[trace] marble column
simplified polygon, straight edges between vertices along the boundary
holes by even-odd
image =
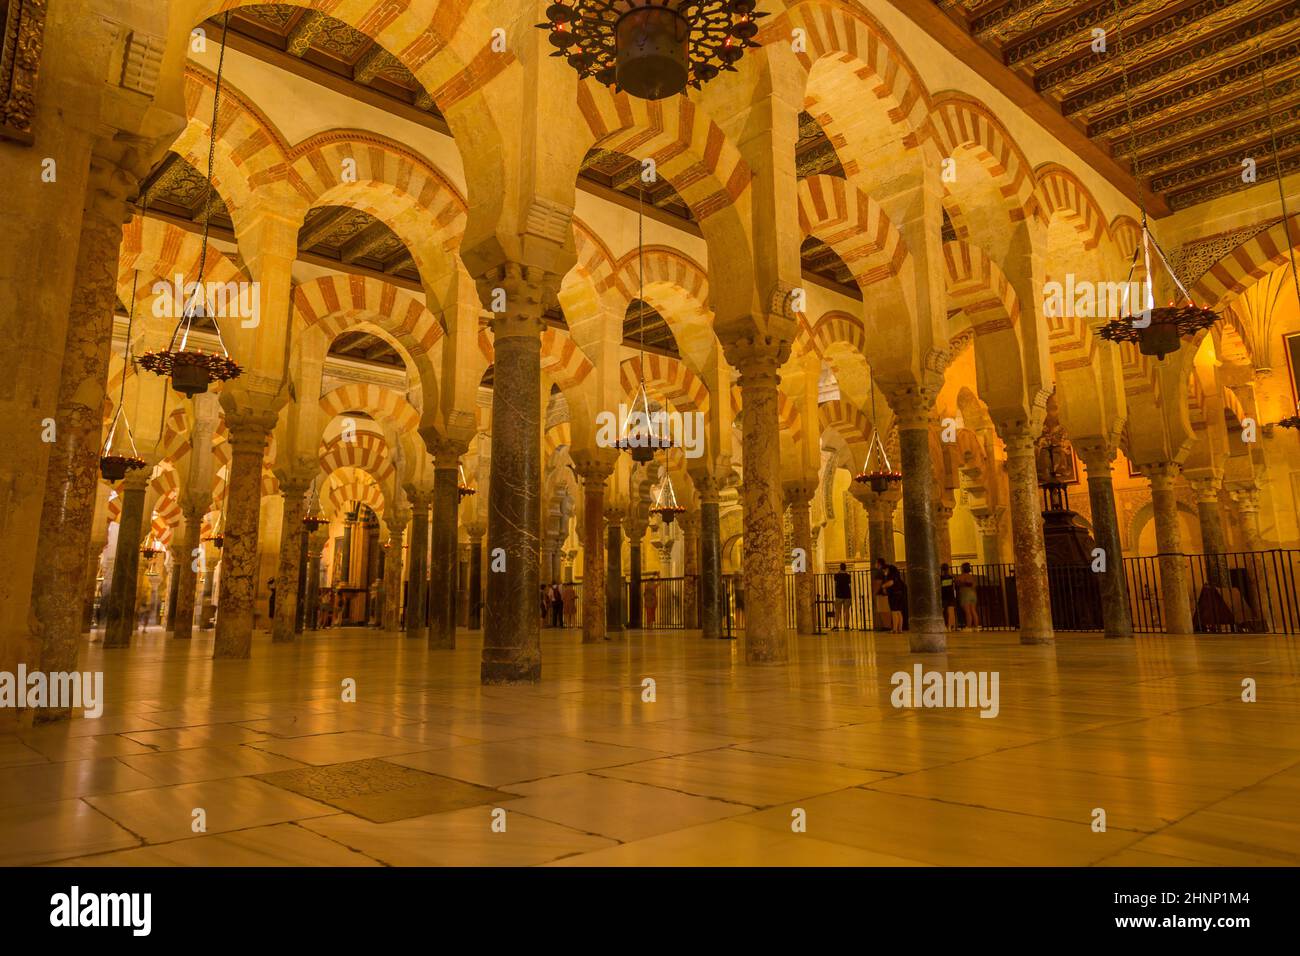
[[[426,637],[426,624],[425,611],[427,603],[426,591],[429,520],[428,516],[432,496],[431,492],[413,491],[408,488],[407,495],[411,508],[411,519],[407,555],[407,573],[405,633],[407,638]]]
[[[402,566],[403,560],[402,539],[407,522],[404,517],[398,518],[390,516],[386,521],[388,537],[384,554],[384,605],[382,613],[382,628],[386,631],[396,632],[400,625],[401,602],[402,596]]]
[[[700,626],[703,639],[721,639],[723,635],[723,600],[720,525],[720,504],[718,483],[712,476],[694,478],[700,505]]]
[[[200,539],[202,520],[210,505],[210,496],[198,497],[186,496],[181,499],[183,526],[178,532],[181,538],[181,559],[176,568],[178,583],[177,589],[176,612],[173,618],[172,639],[190,640],[193,634],[194,614],[197,582],[196,573],[197,552],[201,547]]]
[[[1228,552],[1226,532],[1221,515],[1219,495],[1223,483],[1220,475],[1202,475],[1188,480],[1196,500],[1205,562],[1205,574],[1207,583],[1220,588],[1229,586],[1228,560],[1223,556]]]
[[[582,536],[584,566],[580,610],[583,632],[583,643],[594,643],[607,639],[606,624],[604,521],[604,505],[606,485],[614,467],[613,462],[592,457],[577,462],[576,471],[582,483],[584,499]]]
[[[623,514],[621,510],[609,507],[605,513],[605,519],[607,536],[606,549],[606,633],[620,632],[624,630],[624,584],[622,574],[622,530]]]
[[[873,562],[878,557],[884,557],[889,564],[896,563],[894,516],[901,497],[901,490],[896,489],[880,494],[873,494],[874,501],[868,510],[868,536],[870,555]],[[875,542],[880,543],[877,551]]]
[[[699,629],[699,603],[700,541],[699,528],[700,522],[698,513],[687,511],[678,516],[677,520],[682,528],[683,540],[683,611],[684,627],[689,630]]]
[[[1112,477],[1113,449],[1101,446],[1091,447],[1082,442],[1075,442],[1075,448],[1084,462],[1087,472],[1089,499],[1095,544],[1105,555],[1105,571],[1099,572],[1098,577],[1101,599],[1104,633],[1107,638],[1128,638],[1133,636],[1131,615]]]
[[[262,469],[262,463],[268,438],[276,422],[276,414],[270,411],[234,412],[228,410],[225,417],[231,453],[227,491],[219,602],[214,644],[214,659],[247,659],[251,654],[258,561],[258,546]]]
[[[910,387],[890,389],[887,396],[895,415],[899,432],[904,534],[907,552],[908,637],[910,650],[914,653],[944,652],[946,648],[946,630],[942,611],[934,527],[935,506],[934,475],[930,438],[933,398],[927,391]]]
[[[272,643],[292,642],[295,638],[298,607],[298,567],[302,544],[301,536],[307,503],[304,496],[310,485],[310,480],[296,476],[279,481],[283,505],[280,538],[279,557],[276,578],[276,605],[272,628]]]
[[[180,564],[189,560],[180,538],[180,529],[173,529],[173,542],[169,548],[170,564],[168,575],[168,590],[166,615],[163,623],[165,631],[172,632],[174,628],[176,606],[178,599],[180,580]]]
[[[811,521],[811,503],[816,491],[816,483],[802,482],[793,482],[784,485],[785,500],[791,510],[793,530],[793,547],[803,551],[803,569],[795,572],[796,632],[803,635],[815,633],[814,603],[815,591]]]
[[[627,523],[629,547],[629,582],[627,616],[629,629],[640,629],[644,626],[642,604],[642,545],[647,525],[634,518],[629,518]]]
[[[786,620],[785,555],[780,458],[780,437],[778,387],[780,380],[778,371],[788,356],[788,345],[776,349],[761,341],[751,339],[729,344],[726,351],[728,361],[739,370],[742,411],[744,541],[742,565],[745,608],[745,656],[747,663],[785,663],[789,656],[789,637]]]
[[[486,607],[480,675],[482,684],[533,684],[541,680],[539,577],[541,519],[541,344],[543,301],[555,280],[536,268],[512,263],[480,282],[480,288],[494,287],[505,293],[505,312],[494,312],[491,322],[494,348],[494,371],[487,537],[489,556],[504,551],[505,571],[488,573]]]
[[[113,575],[107,605],[106,626],[103,644],[105,648],[129,647],[136,624],[136,610],[141,542],[145,525],[144,503],[152,469],[146,467],[130,472],[122,483],[122,500]]]
[[[950,522],[954,508],[940,501],[936,506],[935,512],[936,532],[936,548],[941,563],[952,563],[952,551],[950,531]]]
[[[308,536],[308,553],[306,587],[306,604],[305,627],[309,630],[316,630],[317,620],[320,601],[320,574],[323,549],[328,532],[328,525],[322,525],[319,529]]]
[[[87,555],[93,532],[106,385],[111,354],[122,226],[128,215],[124,201],[136,188],[137,182],[116,165],[92,156],[86,203],[81,223],[55,415],[56,439],[49,447],[32,582],[30,615],[42,671],[76,671]],[[37,722],[67,719],[69,710],[38,710]]]
[[[458,528],[459,494],[458,470],[460,457],[467,451],[467,443],[440,437],[429,445],[434,459],[434,485],[432,535],[432,556],[430,580],[431,595],[428,646],[435,649],[454,649],[456,645],[456,602],[459,532]]]
[[[1229,493],[1239,520],[1239,528],[1246,551],[1258,551],[1268,549],[1268,544],[1263,540],[1259,526],[1259,488],[1246,486],[1238,486],[1231,489]]]
[[[297,533],[298,545],[297,570],[297,582],[295,590],[296,608],[293,625],[295,635],[303,633],[305,628],[309,541],[309,535],[305,526],[300,526]]]
[[[1021,644],[1046,644],[1054,641],[1045,547],[1042,526],[1042,506],[1036,466],[1035,431],[1022,421],[1002,423],[998,430],[1006,448],[1008,484]]]
[[[483,583],[482,575],[483,567],[483,537],[485,530],[481,525],[471,525],[468,529],[470,547],[469,592],[469,622],[468,626],[470,630],[480,630],[482,625]]]
[[[1193,621],[1189,593],[1187,560],[1183,552],[1177,507],[1176,480],[1182,467],[1176,462],[1160,462],[1142,465],[1142,471],[1151,486],[1165,631],[1170,634],[1192,634]]]

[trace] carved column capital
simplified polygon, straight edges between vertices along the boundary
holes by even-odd
[[[1145,463],[1140,466],[1142,475],[1149,481],[1153,490],[1162,491],[1174,491],[1174,485],[1182,470],[1181,464],[1177,462],[1164,461]]]
[[[775,388],[780,383],[779,370],[789,358],[791,343],[771,336],[754,336],[734,339],[724,344],[724,353],[728,362],[740,372],[740,386],[766,386]]]
[[[505,262],[485,273],[475,281],[483,307],[492,314],[490,325],[494,337],[539,335],[544,328],[543,315],[547,300],[558,290],[560,278],[538,267],[515,262]]]
[[[932,425],[935,402],[942,383],[941,379],[937,382],[903,382],[899,383],[879,382],[877,384],[894,414],[899,430],[928,430]]]

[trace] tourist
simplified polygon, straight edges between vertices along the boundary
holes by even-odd
[[[552,627],[557,628],[564,628],[563,611],[563,595],[558,583],[553,582],[550,589],[549,595],[551,611]]]
[[[836,629],[848,630],[851,612],[852,592],[852,576],[848,573],[846,563],[842,562],[833,577],[834,593],[834,625]]]
[[[906,605],[905,585],[900,572],[896,565],[888,562],[883,558],[878,558],[877,562],[882,574],[881,587],[887,597],[890,616],[890,633],[901,633],[903,629],[903,611]]]
[[[644,584],[644,604],[646,620],[646,627],[654,627],[656,618],[658,600],[657,593],[657,583],[652,581]]]
[[[941,595],[946,627],[951,630],[957,628],[957,598],[955,582],[955,578],[948,563],[941,563],[940,576]]]
[[[955,578],[955,584],[957,591],[958,603],[962,612],[964,626],[976,630],[980,628],[978,608],[977,582],[970,563],[966,561],[961,568],[961,573]]]

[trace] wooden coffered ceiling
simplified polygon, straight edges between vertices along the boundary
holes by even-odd
[[[268,50],[281,54],[280,65],[292,66],[291,60],[299,60],[299,72],[315,73],[321,71],[365,88],[378,95],[434,117],[440,116],[431,96],[399,60],[370,38],[337,19],[317,10],[289,4],[261,4],[235,8],[230,14],[230,46],[255,55],[265,55]],[[205,25],[209,38],[220,41],[223,18],[215,17]]]
[[[1023,106],[1023,90],[1008,89],[1009,82],[1035,92],[1050,111],[1036,111],[1036,118],[1122,189],[1136,196],[1132,179],[1120,181],[1136,160],[1138,177],[1154,196],[1154,212],[1181,209],[1249,187],[1242,177],[1244,159],[1254,159],[1257,181],[1275,175],[1269,120],[1270,111],[1284,175],[1300,169],[1300,0],[890,0],[896,6]],[[1106,53],[1093,52],[1096,30],[1105,31]],[[1133,108],[1133,127],[1130,133],[1124,74]],[[1002,75],[989,66],[987,53],[1001,65]],[[1269,95],[1261,85],[1261,71],[1267,76]],[[962,48],[962,40],[987,54]],[[1123,31],[1122,53],[1116,27]],[[1079,150],[1078,133],[1087,139]]]

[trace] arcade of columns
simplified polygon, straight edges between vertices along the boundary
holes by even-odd
[[[936,575],[942,559],[1014,563],[1023,643],[1053,641],[1035,450],[1047,420],[1065,431],[1086,471],[1086,500],[1075,500],[1107,554],[1137,553],[1149,513],[1168,630],[1192,630],[1183,552],[1294,545],[1298,535],[1286,480],[1300,458],[1279,434],[1244,448],[1241,425],[1286,414],[1289,387],[1252,330],[1226,322],[1160,363],[1097,339],[1094,320],[1044,315],[1042,288],[1070,272],[1116,282],[1138,239],[1132,204],[978,82],[988,101],[927,83],[922,37],[903,20],[840,2],[780,3],[738,71],[685,98],[648,104],[573,77],[517,2],[307,3],[373,37],[424,83],[451,131],[418,135],[371,107],[372,130],[329,121],[340,94],[317,91],[321,114],[304,123],[268,91],[269,68],[232,53],[216,134],[216,186],[236,239],[210,241],[208,280],[254,283],[258,322],[221,319],[221,334],[244,374],[192,402],[125,364],[121,302],[138,286],[131,352],[164,346],[173,323],[155,316],[156,284],[196,275],[200,237],[138,207],[139,185],[169,150],[202,172],[211,130],[215,52],[193,53],[190,29],[233,3],[181,0],[165,6],[102,0],[93,4],[118,31],[111,45],[76,28],[67,4],[50,8],[33,146],[0,145],[11,208],[3,272],[10,348],[1,360],[0,540],[11,560],[0,589],[0,668],[74,669],[90,592],[109,541],[104,647],[128,647],[135,628],[142,542],[151,535],[170,549],[168,632],[183,641],[216,604],[215,658],[249,658],[255,627],[293,642],[322,580],[384,580],[373,617],[396,631],[406,582],[405,635],[453,649],[457,623],[483,629],[482,682],[525,683],[542,679],[538,586],[566,577],[580,578],[582,642],[605,641],[645,612],[608,583],[655,572],[689,575],[688,625],[720,638],[723,567],[744,578],[746,662],[779,664],[789,657],[785,580],[791,545],[814,557],[809,570],[868,555],[907,562],[911,650],[938,653],[948,646]],[[681,357],[649,356],[644,379],[654,400],[704,422],[703,454],[674,450],[644,469],[599,442],[598,413],[632,401],[642,368],[622,339],[641,264],[649,301],[670,325]],[[419,267],[420,291],[302,263],[297,238],[309,211],[325,204],[364,209],[398,234]],[[658,222],[638,263],[634,212],[576,189],[579,165],[593,147],[652,161],[693,213],[700,237]],[[1229,307],[1283,261],[1277,225],[1204,264],[1193,295]],[[124,407],[145,466],[111,489],[98,479],[97,456],[125,376]],[[385,338],[404,358],[403,374],[366,377],[331,356],[331,343],[355,329]],[[814,115],[838,153],[845,176],[798,176],[794,161],[800,111]],[[809,236],[827,244],[852,272],[861,300],[804,281],[799,248]],[[878,496],[850,482],[879,427],[903,475],[901,490]],[[1100,577],[1106,636],[1132,635],[1118,559]],[[646,509],[666,472],[687,511],[670,532],[647,520]],[[135,89],[101,80],[146,41],[153,69]],[[812,632],[811,580],[795,586],[797,631]],[[1167,227],[1191,251],[1201,236],[1193,208]],[[358,501],[375,514],[368,528],[344,519]],[[40,183],[44,157],[57,161],[57,181]],[[273,621],[265,621],[268,579],[277,592]],[[309,510],[327,520],[316,533],[303,529]],[[460,468],[479,494],[461,498]],[[41,262],[41,282],[14,262]]]

